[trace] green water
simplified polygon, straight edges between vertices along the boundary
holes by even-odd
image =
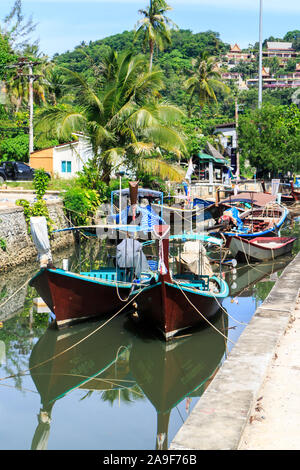
[[[0,449],[97,450],[106,449],[153,450],[158,448],[166,449],[224,361],[258,306],[267,296],[280,274],[292,258],[279,258],[275,263],[261,263],[254,266],[238,265],[235,270],[228,270],[225,276],[230,288],[230,296],[223,302],[223,308],[214,320],[215,328],[204,326],[191,334],[167,344],[148,331],[143,330],[124,314],[106,324],[99,322],[86,323],[60,332],[49,327],[49,313],[37,312],[34,303],[37,293],[26,285],[0,309],[1,330],[0,335]],[[0,277],[0,302],[1,306],[38,268],[34,264]],[[297,221],[293,226],[287,227],[281,234],[300,234],[300,227]],[[78,266],[78,253],[68,253],[72,268]],[[92,249],[86,253],[86,268],[92,256]],[[299,239],[294,247],[293,257],[300,249]],[[55,262],[59,266],[66,254],[62,254]],[[202,410],[208,416],[211,410]]]

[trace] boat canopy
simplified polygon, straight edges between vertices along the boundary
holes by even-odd
[[[200,241],[209,243],[221,246],[224,244],[224,240],[208,235],[204,233],[183,233],[185,234],[172,235],[170,236],[170,240],[180,240],[184,242],[187,241],[192,241],[200,240]]]
[[[142,197],[149,198],[147,197],[158,198],[162,198],[163,196],[163,192],[149,189],[145,188],[138,188],[138,197]],[[130,194],[130,189],[128,188],[126,188],[121,190],[121,196],[129,196]],[[120,194],[120,190],[115,190],[111,192],[111,197],[113,198],[114,195],[118,195]]]
[[[199,154],[194,155],[200,159],[198,160],[205,161],[213,161],[213,162],[222,164],[226,166],[230,166],[229,165],[225,158],[218,158],[208,154],[204,153],[197,153]]]
[[[263,207],[267,204],[276,201],[276,196],[270,194],[259,192],[255,192],[250,191],[246,192],[242,192],[234,196],[231,196],[227,198],[220,201],[220,203],[226,203],[245,202],[256,205],[257,206]]]
[[[102,225],[80,226],[69,227],[62,229],[53,230],[52,234],[53,233],[56,233],[72,231],[96,231],[99,229],[120,231],[127,232],[136,232],[143,231],[142,227],[138,225],[128,225],[108,224],[104,224]]]
[[[204,233],[182,233],[184,234],[171,235],[168,240],[176,240],[184,242],[184,243],[188,241],[196,241],[198,240],[207,243],[216,244],[214,245],[222,246],[224,243],[223,239],[218,238],[208,235]],[[148,240],[143,243],[143,245],[147,245],[155,242],[155,240]]]

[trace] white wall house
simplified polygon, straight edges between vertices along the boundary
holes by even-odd
[[[50,173],[52,177],[56,177],[68,179],[76,176],[76,173],[82,170],[84,165],[94,156],[89,137],[79,134],[75,134],[78,140],[76,141],[63,144],[43,150],[34,152],[30,155],[30,166],[35,169],[42,168]]]

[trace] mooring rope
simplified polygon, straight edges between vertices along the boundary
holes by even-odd
[[[16,290],[18,291],[16,291],[7,299],[0,305],[0,309],[10,300],[21,290],[30,282],[31,278],[31,276],[21,287]]]
[[[6,380],[13,378],[28,372],[49,362],[64,354],[77,346],[81,343],[86,340],[100,330],[105,326],[124,310],[129,304],[135,300],[142,291],[141,289],[132,299],[117,312],[103,324],[101,325],[85,337],[80,340],[65,350],[51,357],[32,367],[18,373],[6,377],[0,378],[0,382]]]
[[[199,315],[214,329],[227,340],[231,342],[231,343],[235,345],[236,344],[232,341],[210,322],[197,308],[191,301],[186,294],[178,282],[174,279],[173,280],[177,285],[186,299]]]

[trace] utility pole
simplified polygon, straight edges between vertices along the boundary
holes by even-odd
[[[263,7],[263,0],[260,0],[260,11],[259,18],[260,16],[259,23],[259,81],[258,102],[258,107],[261,108],[262,104],[262,32],[263,26],[262,28],[263,23],[262,19]]]
[[[236,176],[238,181],[240,177],[240,164],[239,157],[238,138],[239,119],[238,110],[239,112],[238,103],[238,98],[236,95],[235,100],[235,116],[236,134]]]
[[[34,110],[33,107],[33,87],[34,81],[38,79],[38,78],[42,76],[38,74],[34,74],[33,68],[41,62],[33,61],[25,57],[21,57],[16,64],[6,67],[9,68],[17,68],[17,77],[27,77],[29,86],[28,109],[29,107],[29,158],[34,149],[34,140],[33,119]],[[28,73],[25,73],[24,68],[28,68]]]

